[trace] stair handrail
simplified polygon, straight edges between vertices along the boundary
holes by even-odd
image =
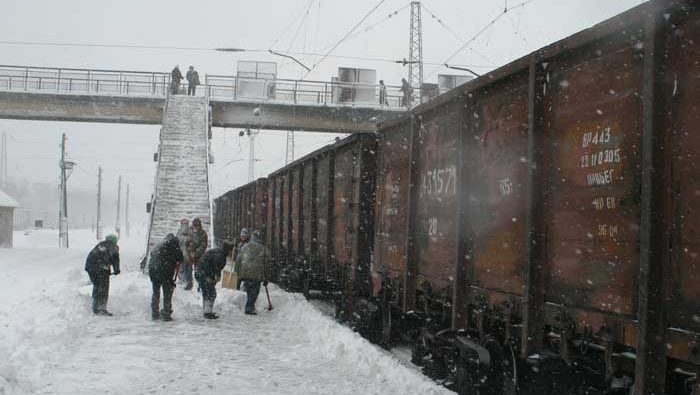
[[[162,160],[161,156],[163,135],[168,108],[170,93],[170,88],[166,89],[166,95],[164,103],[161,127],[159,134],[156,174],[154,180],[153,193],[151,203],[150,222],[147,235],[145,259],[148,260],[150,249],[150,244],[151,234],[153,227],[153,223],[155,215],[158,182]],[[148,266],[146,263],[144,270],[146,270]]]
[[[209,247],[213,247],[213,233],[214,229],[213,212],[213,202],[211,196],[211,189],[209,173],[212,135],[212,118],[211,114],[209,86],[207,84],[205,95],[205,129],[204,131],[206,139],[206,157],[205,161],[206,165],[206,176],[207,194],[209,209],[209,233],[210,237],[208,239]]]

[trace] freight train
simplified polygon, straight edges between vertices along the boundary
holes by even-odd
[[[460,394],[700,394],[700,80],[700,2],[681,0],[653,0],[500,68],[416,108],[399,119],[380,125],[376,134],[357,134],[322,148],[257,181],[215,199],[215,240],[235,237],[241,227],[260,228],[273,253],[277,280],[291,290],[336,301],[338,316],[373,341],[388,347],[408,340],[413,346],[413,361]]]

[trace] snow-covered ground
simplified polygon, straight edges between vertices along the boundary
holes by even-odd
[[[90,312],[90,282],[83,270],[85,256],[95,242],[89,231],[71,231],[71,250],[58,249],[56,231],[15,232],[15,249],[0,249],[0,394],[234,394],[238,393],[277,394],[444,394],[451,393],[398,361],[394,356],[371,344],[325,315],[300,295],[289,294],[271,285],[271,294],[274,310],[267,312],[264,291],[258,301],[259,316],[245,316],[242,311],[246,296],[242,292],[219,289],[215,309],[220,316],[215,322],[202,319],[199,294],[179,287],[174,293],[174,322],[150,322],[150,281],[139,272],[137,261],[146,241],[133,239],[120,241],[123,274],[112,278],[108,307],[115,317],[95,317]]]

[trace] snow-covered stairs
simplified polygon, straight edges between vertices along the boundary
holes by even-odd
[[[210,200],[208,180],[208,112],[206,98],[181,95],[171,95],[167,100],[160,139],[153,209],[152,207],[148,246],[149,250],[169,233],[175,234],[179,227],[179,221],[183,218],[193,219],[199,217],[202,221],[203,229],[209,232],[210,218]]]

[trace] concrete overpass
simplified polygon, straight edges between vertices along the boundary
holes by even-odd
[[[398,105],[400,101],[397,94],[390,94],[385,105],[379,106],[378,87],[358,84],[345,84],[311,81],[241,79],[233,76],[205,76],[205,84],[199,87],[198,96],[206,96],[212,110],[212,124],[217,127],[315,131],[320,132],[349,133],[375,130],[376,123],[386,121],[399,115],[406,110]],[[169,73],[98,70],[37,68],[12,66],[0,66],[0,118],[52,121],[100,122],[134,124],[162,124],[165,100],[170,82]]]

